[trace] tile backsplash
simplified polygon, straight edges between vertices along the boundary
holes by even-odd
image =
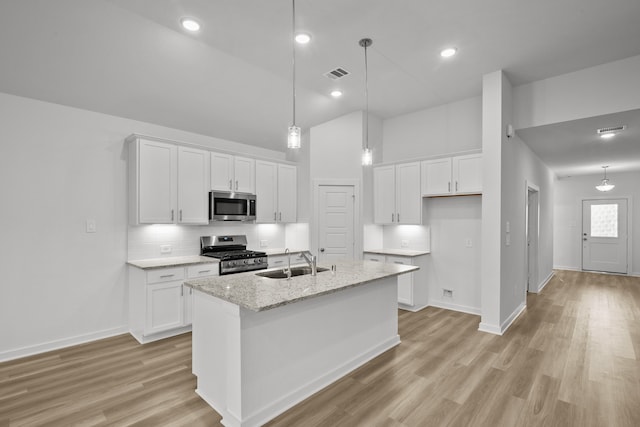
[[[200,237],[207,235],[226,235],[243,234],[247,236],[249,249],[263,250],[288,247],[299,249],[307,249],[309,242],[309,227],[307,223],[285,224],[262,224],[223,222],[205,226],[192,226],[169,224],[159,224],[128,227],[128,260],[134,260],[178,256],[197,255],[200,251]],[[166,249],[170,248],[170,252],[163,253],[162,248]]]

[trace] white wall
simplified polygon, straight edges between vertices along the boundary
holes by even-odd
[[[519,129],[631,110],[640,108],[640,55],[538,81],[515,88],[513,93],[514,101],[514,126]]]
[[[640,172],[607,174],[610,181],[617,186],[608,193],[602,193],[594,188],[602,179],[602,175],[590,175],[559,179],[556,183],[556,188],[554,198],[554,227],[555,231],[553,245],[554,258],[553,260],[554,268],[563,269],[580,270],[582,266],[582,199],[623,198],[629,198],[629,223],[632,227],[628,230],[631,243],[631,261],[629,272],[634,275],[640,275],[640,210],[637,206],[640,202]]]
[[[134,132],[200,144],[210,147],[284,161],[284,153],[259,148],[154,125],[4,94],[0,94],[0,151],[0,183],[4,206],[0,211],[0,222],[4,224],[0,252],[0,270],[3,274],[0,309],[0,360],[127,331],[126,263],[127,259],[127,202],[125,137]],[[96,219],[97,233],[85,233],[85,219]]]
[[[482,145],[482,102],[481,97],[474,97],[432,108],[423,110],[385,120],[383,124],[383,163],[409,160],[421,157],[427,157],[450,153],[461,152],[480,149]]]

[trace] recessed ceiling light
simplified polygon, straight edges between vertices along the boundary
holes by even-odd
[[[334,90],[331,92],[331,96],[335,98],[341,97],[343,94],[343,92],[339,90]]]
[[[183,28],[191,32],[195,32],[199,31],[200,27],[200,25],[197,21],[192,18],[182,18],[180,21]]]
[[[615,135],[615,133],[604,133],[600,135],[601,138],[606,139],[610,139],[614,137]]]
[[[447,48],[441,51],[440,55],[446,58],[454,56],[457,52],[457,49],[452,47],[453,48]]]
[[[300,44],[306,44],[310,42],[311,38],[312,37],[308,34],[304,33],[299,33],[295,35],[295,41]]]

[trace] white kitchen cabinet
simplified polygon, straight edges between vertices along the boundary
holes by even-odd
[[[208,224],[208,192],[209,156],[207,151],[180,146],[165,142],[133,136],[129,140],[129,197],[130,221],[132,225],[173,223],[180,224]]]
[[[422,220],[420,185],[420,162],[414,162],[395,165],[383,166],[374,168],[374,222],[378,224],[421,224]]]
[[[216,191],[226,191],[246,193],[255,193],[255,160],[253,159],[221,153],[211,152],[211,178],[210,189]]]
[[[296,210],[297,200],[297,184],[296,180],[297,168],[293,166],[258,160],[255,165],[256,181],[256,196],[257,200],[256,215],[256,223],[283,223],[296,222],[297,218]]]
[[[478,194],[482,193],[482,154],[473,154],[432,160],[428,160],[421,162],[421,190],[422,196],[429,197],[472,194]]]
[[[192,289],[184,286],[185,277],[189,279],[218,275],[218,263],[200,264],[186,267],[180,266],[145,270],[129,266],[129,331],[142,344],[186,332],[191,329],[193,298]]]
[[[399,308],[411,311],[417,311],[428,306],[428,292],[426,268],[427,255],[412,256],[386,255],[377,253],[365,252],[362,259],[370,261],[392,263],[398,264],[419,266],[420,270],[398,276],[398,304]]]

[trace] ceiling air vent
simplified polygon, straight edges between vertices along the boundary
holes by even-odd
[[[608,127],[597,129],[597,134],[599,135],[609,133],[614,133],[622,131],[626,129],[626,125],[618,125],[620,126]]]
[[[339,67],[324,74],[324,76],[325,76],[333,80],[337,80],[350,74],[349,73],[348,71],[342,68]]]

